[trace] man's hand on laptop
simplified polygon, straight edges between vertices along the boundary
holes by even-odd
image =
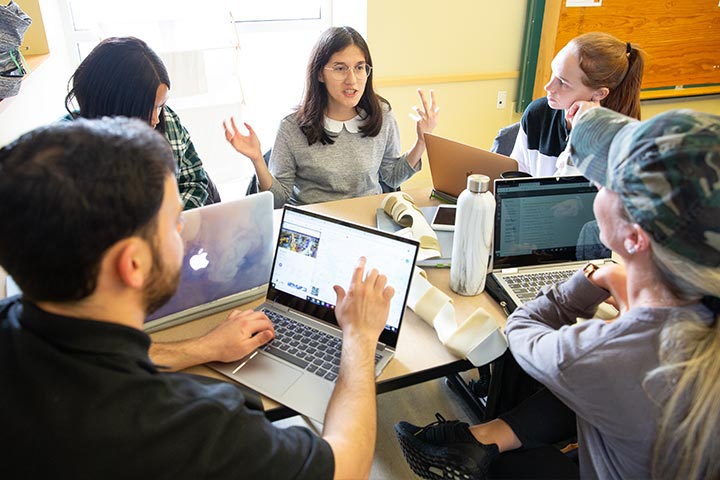
[[[233,310],[225,321],[218,325],[201,338],[206,345],[210,361],[230,362],[245,357],[274,338],[274,331],[272,323],[264,313],[251,310]]]
[[[363,336],[375,345],[381,332],[386,324],[391,300],[394,294],[394,288],[387,285],[387,277],[374,269],[364,275],[366,261],[365,257],[361,257],[358,265],[355,269],[347,293],[340,285],[335,285],[334,289],[337,295],[337,302],[335,313],[344,337],[356,334]]]
[[[193,339],[167,343],[155,342],[150,347],[150,357],[154,363],[168,370],[174,371],[213,361],[230,362],[240,359],[248,355],[258,348],[274,338],[274,330],[271,322],[264,313],[250,310],[233,310],[224,321],[204,335]]]

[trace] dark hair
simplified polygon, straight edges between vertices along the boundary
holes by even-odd
[[[328,103],[328,93],[325,84],[319,81],[319,77],[323,69],[328,63],[332,55],[352,45],[356,45],[363,53],[367,64],[372,66],[372,60],[368,46],[363,38],[357,31],[350,27],[332,27],[324,32],[313,49],[307,68],[305,89],[303,101],[298,110],[298,124],[308,140],[308,146],[318,141],[324,144],[332,144],[335,140],[324,130],[324,116]],[[367,79],[363,94],[356,108],[358,114],[362,109],[366,116],[364,124],[360,129],[363,136],[375,137],[379,133],[382,127],[383,114],[381,102],[386,104],[390,108],[389,102],[374,92],[373,85],[373,76],[371,72]]]
[[[65,101],[67,111],[74,115],[73,100],[77,100],[80,118],[99,118],[105,116],[123,116],[142,119],[150,124],[158,87],[163,83],[170,89],[170,80],[167,70],[158,55],[142,40],[132,37],[111,37],[100,42],[82,62],[71,77],[68,84],[69,91]],[[164,131],[163,115],[160,115],[159,131]]]
[[[624,42],[609,34],[601,32],[590,32],[574,38],[568,44],[577,52],[579,64],[585,76],[583,83],[587,86],[594,89],[606,87],[610,90],[609,94],[599,102],[602,106],[640,120],[640,89],[642,81],[644,66],[644,51],[628,42]]]
[[[156,215],[163,201],[164,184],[168,176],[174,176],[176,165],[170,146],[164,137],[139,120],[119,117],[96,120],[79,119],[73,122],[60,122],[31,131],[0,150],[0,222],[4,233],[0,237],[0,264],[16,280],[25,297],[35,301],[72,301],[84,298],[95,290],[101,260],[107,249],[120,240],[136,234],[144,238],[154,235]]]

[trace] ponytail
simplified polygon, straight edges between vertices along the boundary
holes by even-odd
[[[591,32],[580,35],[571,40],[568,46],[576,52],[579,64],[584,74],[583,83],[593,89],[605,87],[609,89],[609,94],[600,102],[602,106],[634,118],[640,119],[640,90],[644,67],[644,53],[639,47],[628,42],[624,42],[609,34],[601,32]]]
[[[610,94],[599,103],[603,106],[639,120],[641,115],[640,102],[640,90],[644,68],[644,52],[628,43],[630,50],[627,54],[627,69],[625,74],[620,81],[614,88],[610,86]]]
[[[692,262],[653,242],[653,254],[664,283],[671,287],[679,298],[700,300],[712,313],[713,321],[709,323],[694,314],[668,321],[660,332],[658,356],[659,366],[647,374],[645,383],[657,381],[664,382],[669,393],[669,399],[659,399],[661,411],[654,447],[652,465],[653,478],[674,480],[720,478],[720,410],[720,380],[720,301],[717,297],[720,293],[720,269]]]
[[[720,478],[720,419],[720,408],[717,400],[720,396],[720,320],[716,314],[714,323],[709,325],[697,320],[687,319],[675,322],[666,326],[661,333],[660,360],[662,366],[651,372],[650,376],[662,375],[670,384],[673,392],[663,407],[653,452],[652,473],[654,479],[699,480],[709,478]]]

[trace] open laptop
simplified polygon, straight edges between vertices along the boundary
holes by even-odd
[[[273,232],[273,197],[269,191],[231,201],[214,204],[183,212],[184,226],[181,234],[184,241],[185,252],[181,268],[181,277],[177,291],[166,304],[147,318],[144,327],[146,331],[154,331],[233,307],[263,296],[267,289],[267,281],[271,268],[274,241]]]
[[[510,310],[534,298],[543,286],[565,280],[590,260],[599,265],[605,262],[611,262],[611,251],[600,242],[599,231],[593,212],[593,203],[598,189],[583,176],[547,177],[495,180],[496,207],[492,256],[492,275],[507,295],[516,304],[510,306]]]
[[[393,355],[399,336],[411,280],[419,246],[417,241],[293,207],[285,206],[272,268],[266,302],[257,309],[265,312],[275,325],[276,338],[246,359],[232,363],[212,363],[211,367],[270,398],[322,423],[337,377],[342,335],[335,316],[336,295],[332,286],[338,284],[347,290],[354,270],[361,256],[367,257],[366,272],[375,267],[388,278],[388,282],[395,290],[386,325],[377,344],[375,376],[379,375]]]
[[[433,195],[443,200],[455,203],[459,194],[467,187],[467,177],[472,174],[483,174],[490,177],[491,181],[500,178],[502,173],[508,171],[516,171],[518,167],[517,161],[509,157],[458,142],[432,134],[426,133],[425,139],[433,188]]]

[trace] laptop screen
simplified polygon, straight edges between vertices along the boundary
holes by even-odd
[[[415,240],[398,237],[388,233],[287,206],[284,211],[267,295],[268,299],[310,316],[338,325],[334,312],[336,300],[334,285],[340,285],[347,291],[354,270],[361,255],[366,257],[366,273],[375,267],[388,278],[388,284],[394,288],[395,294],[391,302],[388,320],[379,340],[389,345],[395,346],[407,299],[411,279],[419,246]]]
[[[611,252],[600,242],[599,232],[593,211],[593,202],[598,190],[591,182],[581,176],[549,177],[496,180],[495,185],[496,208],[493,250],[493,269],[509,268],[583,260],[609,259]]]

